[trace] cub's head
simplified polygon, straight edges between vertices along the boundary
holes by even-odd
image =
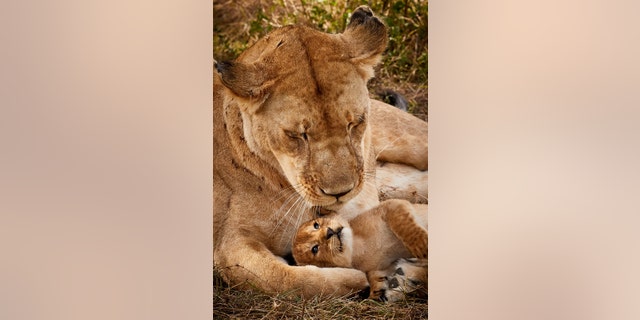
[[[366,6],[355,10],[345,31],[340,34],[328,34],[301,26],[287,26],[274,31],[259,41],[233,61],[217,63],[216,68],[222,82],[230,91],[226,98],[228,103],[238,105],[243,121],[244,140],[252,152],[281,173],[310,206],[320,206],[335,209],[354,197],[361,191],[372,158],[368,120],[370,103],[366,83],[373,75],[373,67],[378,63],[387,43],[386,27]]]
[[[321,267],[351,267],[352,260],[353,238],[352,231],[347,222],[343,219],[336,215],[318,218],[304,223],[298,230],[294,238],[292,250],[292,254],[295,260],[298,265],[315,265]]]

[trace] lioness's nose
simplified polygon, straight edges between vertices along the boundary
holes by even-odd
[[[349,187],[348,189],[344,190],[338,190],[340,191],[332,190],[326,190],[321,188],[320,190],[326,195],[332,196],[337,198],[337,199],[349,193],[353,188],[354,187]]]

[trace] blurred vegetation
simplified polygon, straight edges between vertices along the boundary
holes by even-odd
[[[247,0],[243,1],[225,0],[213,0],[213,54],[217,61],[232,60],[260,38],[276,28],[289,24],[304,24],[329,33],[341,33],[347,25],[349,16],[354,9],[361,5],[369,5],[376,15],[384,20],[389,30],[389,44],[375,78],[369,84],[370,92],[379,94],[383,89],[391,89],[404,95],[409,103],[409,111],[426,120],[427,116],[428,45],[428,0],[382,0],[360,1],[338,0]]]

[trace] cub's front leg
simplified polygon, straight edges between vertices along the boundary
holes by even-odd
[[[384,209],[382,217],[387,224],[389,228],[403,244],[412,255],[416,258],[426,259],[428,255],[428,233],[426,228],[427,220],[427,205],[412,204],[405,200],[392,199],[381,202],[380,206]]]
[[[276,256],[266,248],[263,243],[239,235],[219,244],[214,253],[214,261],[225,280],[231,285],[249,289],[257,289],[271,293],[294,292],[306,298],[319,297],[341,296],[359,292],[368,286],[368,282],[364,273],[358,270],[345,268],[321,268],[314,266],[290,266],[281,258]]]

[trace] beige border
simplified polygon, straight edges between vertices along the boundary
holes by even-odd
[[[58,1],[8,1],[0,11],[0,260],[0,319],[211,319],[211,200],[212,152],[211,125],[211,2],[114,1]]]
[[[639,18],[640,4],[636,1],[505,1],[430,1],[429,111],[430,129],[430,219],[429,310],[431,319],[640,319],[637,300],[640,278],[637,199],[640,194],[640,135],[638,131],[640,116]]]

